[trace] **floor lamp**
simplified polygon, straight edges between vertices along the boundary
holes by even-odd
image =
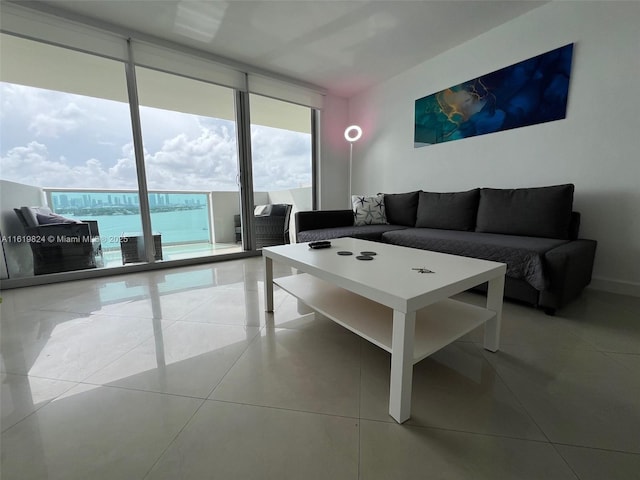
[[[359,126],[355,125],[351,125],[345,129],[344,135],[346,140],[350,143],[349,173],[349,208],[352,209],[352,167],[353,145],[356,141],[360,139],[362,135],[362,130]]]

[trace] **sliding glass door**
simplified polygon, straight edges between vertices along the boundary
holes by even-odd
[[[9,278],[19,278],[41,273],[54,273],[79,269],[101,268],[122,265],[120,234],[125,230],[140,230],[140,211],[136,200],[138,192],[124,65],[119,62],[2,34],[2,62],[0,90],[2,101],[0,136],[1,153],[0,172],[3,218],[3,236],[8,240],[4,246]],[[60,235],[71,231],[71,227],[55,230],[47,226],[41,230],[24,230],[29,220],[11,211],[22,207],[47,207],[55,213],[75,221],[91,220],[95,222],[89,232],[78,226],[69,238]]]
[[[250,94],[252,164],[255,211],[255,235],[258,248],[276,244],[294,242],[295,222],[295,212],[302,210],[312,210],[313,204],[312,109],[254,94]]]
[[[0,202],[2,209],[0,221],[4,258],[2,277],[12,279],[52,273],[110,268],[136,263],[191,259],[240,252],[253,246],[248,237],[254,236],[256,248],[294,241],[294,212],[313,208],[312,108],[243,92],[249,83],[227,81],[226,87],[212,83],[209,63],[199,58],[192,76],[179,67],[182,56],[174,52],[158,66],[154,63],[156,50],[139,45],[140,63],[128,70],[124,47],[116,60],[0,33],[2,60],[0,83],[2,103],[0,131]],[[41,230],[37,222],[81,225]],[[243,241],[243,232],[250,233],[240,221],[249,217],[255,230]],[[54,233],[53,240],[41,241],[45,232]],[[154,246],[144,245],[145,234]]]
[[[237,146],[234,101],[234,90],[227,88],[137,66],[136,72],[145,166],[152,228],[155,237],[161,241],[164,260],[191,258],[241,251],[241,244],[236,242],[234,218],[240,211]]]

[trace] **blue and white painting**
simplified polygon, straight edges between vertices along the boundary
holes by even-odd
[[[446,89],[415,101],[414,147],[418,147],[445,142],[562,119],[566,117],[566,112],[572,61],[573,43]]]

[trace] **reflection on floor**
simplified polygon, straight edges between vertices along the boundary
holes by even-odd
[[[235,243],[194,243],[188,244],[162,245],[163,260],[179,260],[192,258],[196,258],[214,255],[242,252],[242,245]],[[107,249],[103,251],[104,265],[105,268],[123,266],[122,252],[117,249]]]
[[[388,479],[431,478],[464,479],[638,479],[640,468],[640,299],[590,290],[553,318],[526,306],[506,302],[501,350],[494,355],[482,349],[482,331],[474,331],[418,364],[414,369],[412,419],[400,426],[387,415],[390,355],[324,318],[308,313],[283,291],[275,291],[275,314],[263,313],[262,259],[255,258],[2,291],[1,317],[2,438],[1,479],[27,479]],[[476,304],[484,298],[467,292],[459,298]],[[279,269],[275,275],[293,275],[291,269]]]

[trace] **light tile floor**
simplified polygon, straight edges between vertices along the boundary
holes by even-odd
[[[199,479],[543,479],[640,479],[640,299],[587,290],[580,299],[551,317],[530,307],[506,302],[500,352],[493,354],[483,350],[481,331],[474,331],[420,363],[414,368],[412,418],[400,426],[387,415],[390,355],[330,321],[307,313],[284,291],[275,291],[275,314],[264,314],[261,258],[218,263],[4,291],[1,309],[1,476],[2,480]],[[482,302],[482,296],[466,292],[458,297],[473,304]],[[275,275],[291,275],[293,270],[280,268]]]
[[[237,243],[213,243],[196,243],[184,244],[162,245],[163,261],[176,260],[196,258],[215,255],[225,255],[231,253],[238,253],[243,251],[242,245]],[[122,253],[120,248],[103,249],[103,262],[105,268],[118,267],[122,266]]]

